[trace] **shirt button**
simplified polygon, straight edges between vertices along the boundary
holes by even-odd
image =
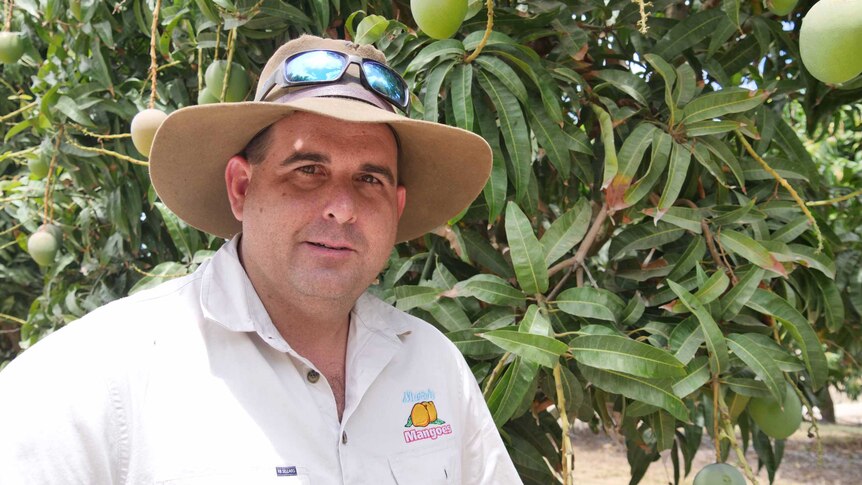
[[[348,441],[346,432],[343,432],[342,435],[342,442],[343,444],[347,444],[347,440]]]
[[[307,380],[311,383],[315,383],[319,381],[320,375],[317,371],[313,370],[310,370],[307,374]]]

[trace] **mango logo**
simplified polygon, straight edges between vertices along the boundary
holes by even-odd
[[[433,401],[424,401],[415,404],[410,412],[410,416],[405,427],[425,427],[431,424],[440,425],[446,423],[438,418],[436,407]]]

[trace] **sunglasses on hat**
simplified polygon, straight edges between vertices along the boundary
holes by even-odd
[[[409,106],[409,92],[406,82],[398,73],[382,63],[369,59],[337,51],[325,50],[312,50],[298,53],[286,59],[280,68],[275,71],[265,83],[261,96],[257,97],[256,101],[263,100],[276,87],[295,87],[339,82],[351,64],[357,64],[360,68],[360,78],[364,87],[407,114]]]

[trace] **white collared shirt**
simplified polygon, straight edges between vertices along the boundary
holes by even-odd
[[[107,305],[54,333],[23,353],[0,373],[0,484],[168,484],[172,485],[265,484],[521,484],[468,365],[453,344],[433,327],[367,294],[358,299],[351,314],[346,360],[346,391],[343,418],[339,423],[335,400],[326,379],[309,361],[296,353],[276,330],[238,260],[235,238],[193,274]]]

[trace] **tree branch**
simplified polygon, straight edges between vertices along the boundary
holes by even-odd
[[[568,267],[575,267],[583,264],[587,254],[591,248],[597,237],[604,222],[608,215],[608,209],[606,204],[603,204],[597,215],[593,223],[575,255],[571,258],[565,260],[552,267],[548,270],[549,277]]]

